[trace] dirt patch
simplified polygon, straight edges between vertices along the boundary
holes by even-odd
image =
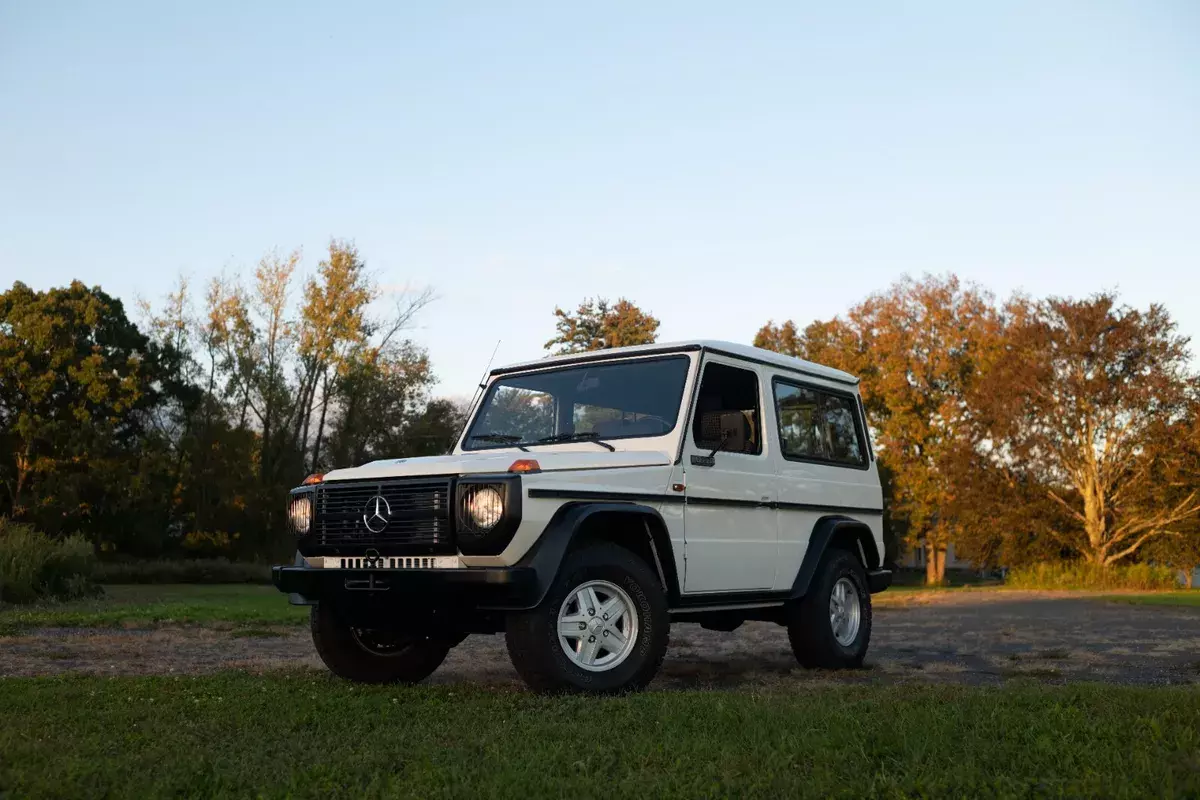
[[[1200,683],[1200,608],[1124,605],[1063,593],[949,592],[920,596],[882,595],[876,608],[873,639],[865,670],[839,673],[803,670],[795,663],[783,628],[767,623],[748,623],[733,633],[712,632],[688,623],[672,627],[672,644],[655,688],[710,687],[780,687],[838,682],[917,682],[999,684],[1013,679],[1051,682],[1092,681],[1139,684]],[[255,628],[248,631],[192,627],[120,630],[90,629],[47,629],[0,639],[0,676],[43,675],[76,672],[111,675],[191,674],[230,669],[260,671],[299,666],[321,667],[305,628]],[[430,681],[434,683],[470,682],[497,685],[520,684],[508,660],[502,636],[473,636],[454,650]]]

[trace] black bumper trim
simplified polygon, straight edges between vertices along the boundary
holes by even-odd
[[[873,594],[881,592],[885,590],[891,585],[892,579],[892,574],[891,570],[883,569],[879,569],[868,572],[867,578],[869,591]]]
[[[532,567],[489,567],[446,569],[369,570],[363,569],[312,568],[301,566],[272,566],[272,582],[281,592],[302,596],[306,601],[339,600],[359,598],[398,604],[455,605],[482,608],[525,608],[537,604],[537,574]]]

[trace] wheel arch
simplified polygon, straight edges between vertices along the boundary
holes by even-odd
[[[660,513],[652,507],[636,503],[614,502],[568,502],[558,509],[531,550],[521,561],[522,565],[533,567],[537,575],[537,592],[531,607],[540,604],[556,578],[568,553],[575,547],[589,541],[608,541],[631,550],[646,560],[662,581],[669,603],[674,603],[679,597],[680,583],[667,526]]]
[[[827,550],[832,547],[848,550],[861,560],[865,571],[870,572],[882,567],[882,560],[871,529],[865,522],[842,515],[831,515],[820,518],[815,524],[803,559],[793,584],[791,596],[796,599],[806,594],[822,558]]]

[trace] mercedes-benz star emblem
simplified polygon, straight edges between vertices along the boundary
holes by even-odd
[[[364,508],[363,523],[369,532],[379,534],[386,528],[391,512],[389,504],[384,497],[377,495],[368,500]]]

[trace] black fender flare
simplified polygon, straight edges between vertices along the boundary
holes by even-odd
[[[620,514],[642,517],[657,563],[650,565],[660,576],[664,582],[669,603],[674,603],[679,597],[680,586],[673,550],[665,521],[656,509],[642,504],[626,502],[567,502],[557,510],[533,546],[517,564],[532,567],[537,575],[536,587],[526,608],[533,608],[541,603],[558,575],[564,560],[572,545],[579,536],[587,520],[599,514]]]
[[[882,562],[870,527],[862,521],[841,515],[833,515],[820,518],[813,528],[805,554],[791,590],[791,599],[802,598],[807,592],[821,559],[835,537],[850,535],[861,549],[860,556],[865,560],[864,569],[869,573],[880,568]]]

